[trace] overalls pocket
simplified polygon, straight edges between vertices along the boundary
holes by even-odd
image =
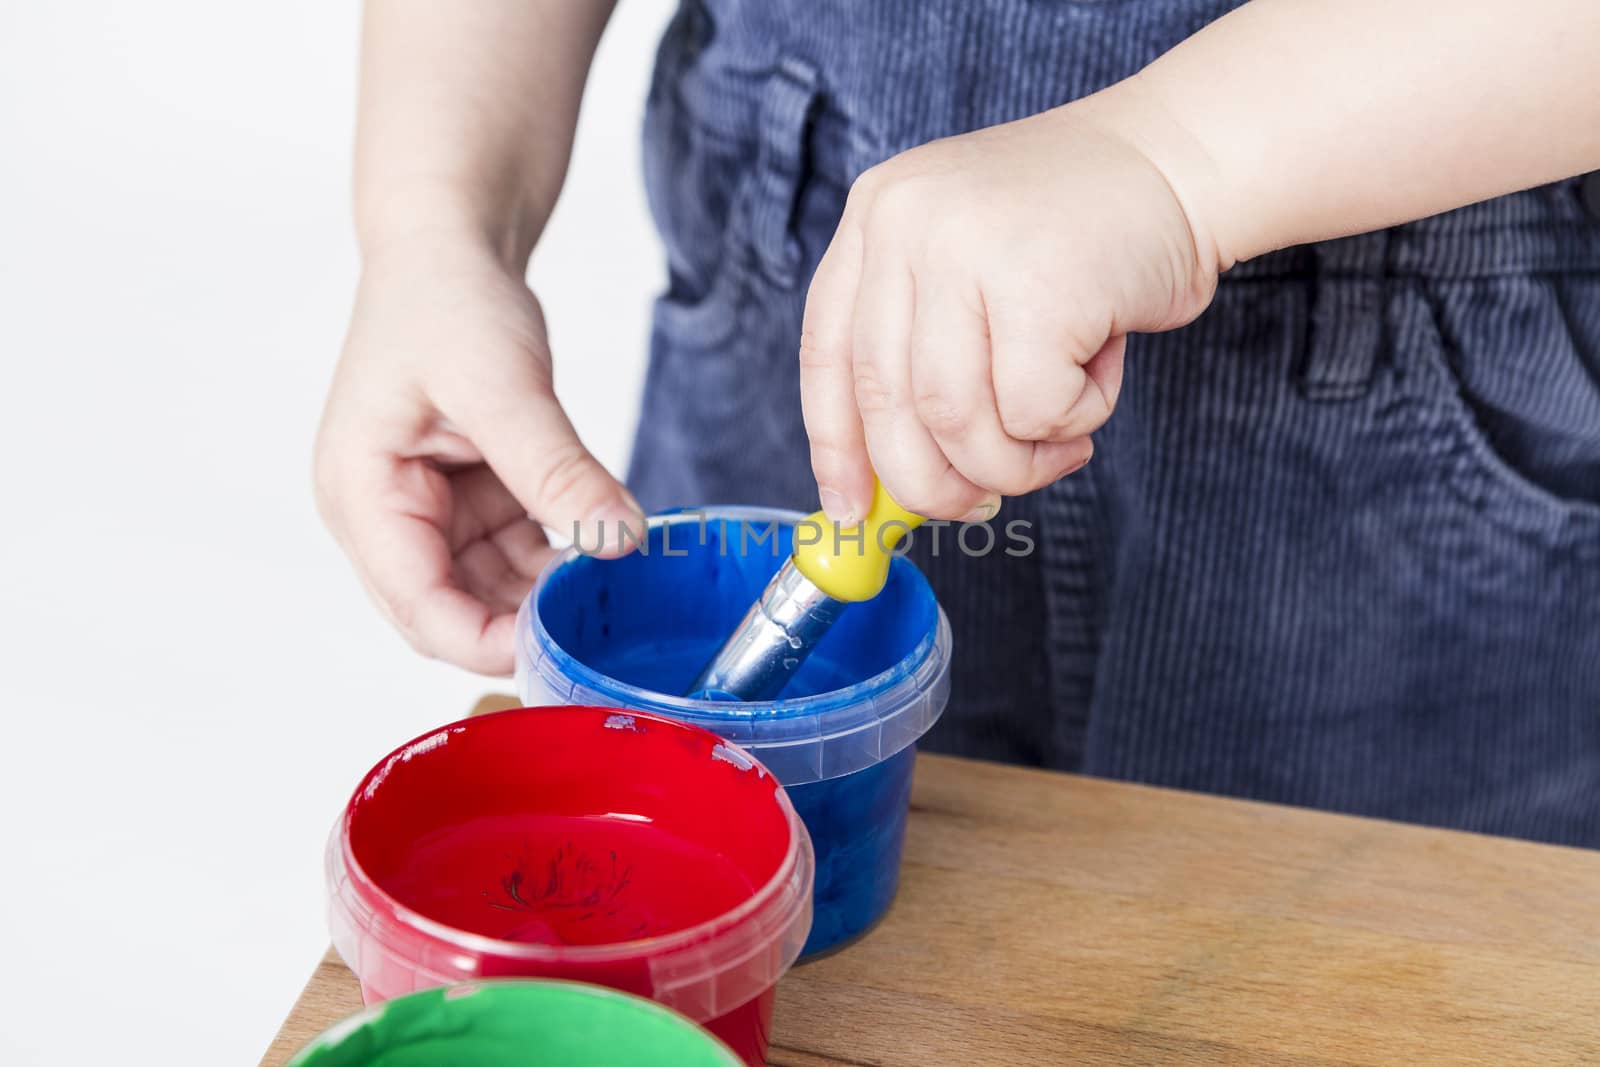
[[[1585,292],[1565,296],[1600,308],[1600,280],[1517,277],[1413,282],[1398,294],[1395,311],[1396,351],[1402,365],[1404,385],[1447,483],[1476,513],[1502,527],[1555,545],[1584,544],[1600,555],[1600,478],[1583,473],[1600,471],[1600,390],[1582,358],[1600,359],[1600,331],[1588,338],[1571,331],[1553,286],[1576,284]],[[1491,433],[1484,422],[1486,411],[1497,421],[1499,433]]]
[[[629,479],[646,505],[736,502],[804,505],[815,493],[805,462],[806,442],[800,409],[797,358],[806,274],[819,229],[812,220],[803,249],[797,212],[817,200],[811,169],[812,115],[820,95],[814,69],[784,57],[758,71],[686,71],[670,76],[667,89],[653,94],[646,134],[651,203],[669,253],[669,287],[653,307],[650,363]]]
[[[800,279],[803,258],[794,222],[807,167],[807,136],[819,93],[815,68],[801,61],[786,57],[764,74],[723,74],[714,79],[677,78],[675,83],[653,93],[646,128],[647,183],[651,204],[669,252],[669,288],[656,302],[653,325],[676,343],[710,352],[725,349],[749,316],[772,295],[794,290]]]

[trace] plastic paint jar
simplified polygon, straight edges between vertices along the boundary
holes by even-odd
[[[850,606],[803,664],[780,701],[721,702],[680,697],[791,552],[798,513],[772,509],[727,507],[677,512],[653,518],[638,550],[620,559],[598,559],[571,548],[551,562],[521,609],[516,640],[518,691],[527,703],[572,702],[650,711],[710,729],[748,749],[780,779],[810,831],[817,864],[813,925],[805,956],[840,946],[869,929],[887,910],[897,888],[916,740],[938,719],[949,695],[950,628],[924,576],[907,558],[894,559],[884,591],[874,600]]]
[[[642,998],[587,984],[553,981],[502,980],[424,991],[389,1001],[341,1021],[313,1041],[290,1061],[289,1067],[438,1067],[449,1064],[470,1064],[474,1067],[632,1067],[644,1063],[673,1067],[737,1067],[741,1062],[730,1049],[680,1015]]]
[[[798,955],[810,926],[813,856],[805,829],[775,778],[743,751],[708,732],[659,717],[600,708],[561,707],[516,710],[462,720],[405,744],[377,764],[360,783],[332,835],[327,858],[333,945],[359,979],[365,1004],[481,977],[547,977],[589,982],[649,997],[707,1027],[751,1064],[764,1064],[776,982]]]

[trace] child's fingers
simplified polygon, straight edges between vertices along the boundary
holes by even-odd
[[[1120,394],[1127,335],[1118,335],[1108,340],[1100,350],[1083,365],[1085,377],[1081,391],[1077,399],[1061,418],[1057,432],[1050,440],[1069,440],[1089,434],[1101,427],[1109,418]]]
[[[861,239],[859,230],[847,218],[841,225],[817,269],[809,289],[804,312],[799,357],[803,417],[810,444],[812,465],[823,507],[831,520],[843,523],[858,521],[870,510],[873,488],[863,429],[854,397],[851,341],[853,316],[860,271]]]
[[[875,254],[869,249],[864,261],[860,286],[857,292],[853,335],[854,393],[873,467],[891,496],[906,508],[931,518],[956,519],[966,514],[991,495],[958,472],[918,416],[912,383],[911,346],[917,299],[914,280],[908,265],[897,254]]]
[[[1007,434],[1017,441],[1060,441],[1083,435],[1086,430],[1069,427],[1067,415],[1084,391],[1087,376],[1081,365],[1091,353],[1081,351],[1071,332],[1059,322],[1041,317],[1036,308],[1013,312],[1002,304],[991,316],[993,386],[1002,423]]]
[[[991,379],[988,330],[979,296],[925,275],[919,276],[911,352],[912,393],[916,414],[954,469],[972,484],[998,495],[1018,495],[1033,488],[1031,472],[1033,450],[1029,443],[1012,440],[1001,426]]]
[[[1031,462],[1033,490],[1049,485],[1085,466],[1092,457],[1094,450],[1093,440],[1087,435],[1068,440],[1032,443],[1033,454]]]

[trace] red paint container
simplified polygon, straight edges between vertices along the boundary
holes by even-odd
[[[747,753],[706,731],[655,716],[598,707],[523,708],[453,723],[396,749],[365,776],[336,827],[328,851],[330,922],[337,951],[358,977],[366,1004],[436,986],[492,976],[548,977],[593,982],[652,998],[706,1026],[751,1064],[764,1064],[776,982],[798,955],[810,928],[813,861],[809,837],[778,782]]]

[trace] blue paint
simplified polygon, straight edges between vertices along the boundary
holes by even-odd
[[[852,774],[788,788],[792,803],[812,836],[816,855],[813,925],[801,955],[806,956],[842,945],[869,929],[889,907],[897,888],[916,748],[912,744],[888,759]]]
[[[518,689],[528,703],[599,703],[655,711],[709,728],[750,748],[784,783],[813,840],[817,871],[814,926],[804,950],[807,955],[838,946],[868,929],[888,908],[897,887],[916,738],[939,716],[948,692],[949,631],[925,578],[908,560],[895,559],[884,592],[875,600],[851,607],[820,642],[779,701],[720,702],[679,697],[733,629],[791,550],[795,513],[728,507],[702,523],[693,513],[673,515],[651,527],[642,551],[616,561],[568,554],[543,576],[523,610],[518,629]]]

